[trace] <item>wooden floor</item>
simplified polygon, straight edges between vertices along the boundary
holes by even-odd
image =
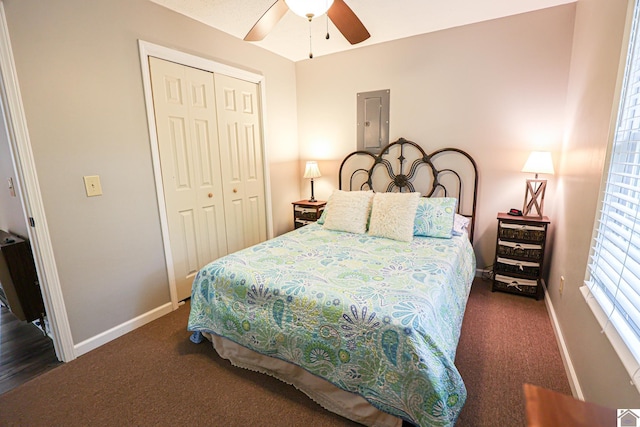
[[[39,328],[32,324],[18,320],[6,307],[0,305],[0,394],[12,389],[60,364],[56,357],[51,339],[44,335]]]

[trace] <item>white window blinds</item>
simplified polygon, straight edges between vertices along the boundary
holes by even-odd
[[[601,209],[594,234],[586,284],[589,289],[588,302],[592,295],[604,313],[603,330],[613,327],[618,336],[611,340],[632,378],[637,377],[640,360],[640,44],[637,37],[638,6],[636,2],[616,127],[610,154],[608,170],[603,187]]]

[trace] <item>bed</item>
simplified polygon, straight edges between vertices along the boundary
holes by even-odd
[[[234,365],[268,374],[297,387],[325,408],[364,425],[401,426],[403,419],[418,426],[453,426],[466,400],[466,389],[454,361],[466,304],[475,271],[475,258],[472,246],[478,180],[475,162],[465,151],[447,148],[428,154],[417,144],[401,138],[385,147],[379,155],[357,150],[345,158],[340,168],[338,189],[332,194],[320,220],[270,240],[215,260],[200,270],[193,283],[189,326],[194,343],[209,339],[218,353]],[[440,166],[441,161],[457,167]]]

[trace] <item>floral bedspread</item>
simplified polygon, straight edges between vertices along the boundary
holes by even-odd
[[[257,352],[291,362],[343,389],[360,395],[377,408],[421,426],[453,426],[466,399],[466,389],[454,362],[463,317],[475,269],[475,257],[467,237],[444,239],[415,236],[412,242],[402,242],[363,235],[326,230],[317,224],[311,224],[286,234],[219,259],[202,268],[193,283],[188,329],[220,335]]]

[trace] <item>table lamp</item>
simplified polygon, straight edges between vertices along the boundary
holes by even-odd
[[[307,201],[311,202],[315,202],[316,200],[314,196],[314,183],[313,179],[321,176],[321,174],[316,161],[307,161],[304,174],[304,178],[311,178],[311,198]]]

